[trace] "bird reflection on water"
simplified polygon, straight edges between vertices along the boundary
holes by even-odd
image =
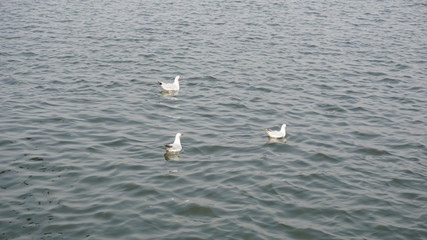
[[[167,159],[167,161],[174,160],[179,160],[179,154],[177,153],[166,152],[164,155],[166,161]]]
[[[159,93],[164,97],[168,99],[174,100],[178,100],[179,99],[175,96],[178,96],[179,92],[180,91],[170,91],[164,90]]]
[[[287,138],[276,138],[268,137],[267,140],[268,143],[285,143],[287,142]]]

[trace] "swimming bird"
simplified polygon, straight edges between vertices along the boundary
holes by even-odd
[[[177,133],[175,137],[174,143],[165,145],[167,152],[179,152],[183,149],[182,148],[180,140],[180,137],[184,134],[180,133]]]
[[[268,137],[275,138],[284,138],[286,135],[286,124],[283,124],[280,131],[273,131],[267,128],[265,129],[266,133],[270,136]]]
[[[168,83],[158,82],[159,86],[160,84],[162,88],[167,91],[179,91],[179,80],[180,76],[178,76],[180,75],[176,76],[173,83]]]

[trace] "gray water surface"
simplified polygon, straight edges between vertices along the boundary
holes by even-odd
[[[427,235],[427,128],[427,93],[425,76],[427,72],[427,4],[422,0],[312,1],[151,1],[18,1],[4,0],[0,5],[0,239],[379,239],[424,239]],[[156,81],[171,82],[176,75],[181,75],[181,89],[177,95],[163,94]],[[172,142],[177,131],[185,134],[181,139],[184,150],[178,155],[165,155],[164,145]],[[263,128],[278,130],[283,123],[287,124],[287,138],[282,141],[269,140]]]

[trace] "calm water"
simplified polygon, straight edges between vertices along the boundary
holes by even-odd
[[[379,239],[427,239],[427,83],[427,6],[424,0],[310,1],[151,1],[18,1],[4,0],[0,5],[0,239]],[[181,90],[178,95],[161,94],[157,81],[171,82],[176,75],[181,75]],[[164,144],[171,143],[176,132],[182,132],[183,151],[177,156],[165,156]],[[288,124],[286,141],[269,141],[263,128],[278,130],[282,123]]]

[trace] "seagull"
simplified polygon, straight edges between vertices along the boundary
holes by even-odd
[[[183,149],[182,148],[180,140],[180,137],[184,134],[180,133],[177,133],[175,137],[174,143],[165,145],[167,152],[179,152]]]
[[[280,131],[273,131],[267,128],[265,129],[266,133],[270,136],[268,137],[275,138],[284,138],[286,135],[286,124],[283,124]]]
[[[179,91],[179,80],[180,76],[178,76],[180,75],[176,76],[174,82],[172,83],[168,83],[158,82],[159,86],[160,84],[162,88],[167,91]]]

